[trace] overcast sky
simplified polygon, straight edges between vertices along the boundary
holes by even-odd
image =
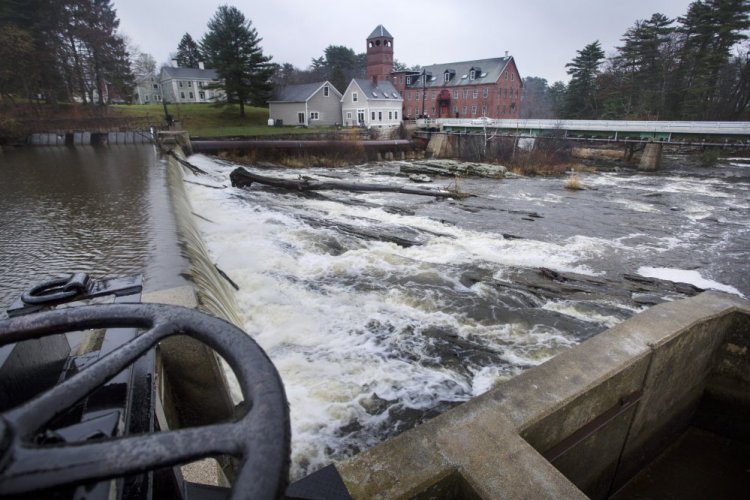
[[[418,0],[394,1],[360,0],[255,0],[218,1],[206,0],[113,0],[121,22],[120,32],[128,36],[141,51],[151,54],[160,64],[168,61],[184,33],[188,32],[198,43],[205,33],[207,23],[221,4],[236,6],[250,20],[262,39],[261,44],[266,55],[271,55],[276,63],[291,63],[301,69],[307,68],[312,58],[321,56],[328,45],[344,45],[358,53],[366,51],[365,39],[381,23],[393,35],[395,58],[408,65],[426,65],[503,56],[507,50],[515,59],[522,77],[537,76],[545,78],[551,83],[557,80],[569,81],[564,66],[587,44],[599,39],[607,55],[615,49],[625,31],[639,19],[647,19],[658,11],[673,19],[686,13],[690,0]]]

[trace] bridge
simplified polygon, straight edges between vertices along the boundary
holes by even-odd
[[[720,145],[730,144],[750,147],[750,122],[704,121],[638,121],[616,120],[562,120],[540,119],[491,119],[483,117],[474,119],[422,119],[415,121],[419,128],[438,128],[444,132],[465,133],[474,133],[488,129],[526,137],[552,136],[573,139],[603,139],[609,141],[656,141],[675,144],[710,143]]]
[[[662,145],[711,147],[750,148],[750,122],[704,121],[637,121],[615,120],[561,120],[539,119],[493,119],[483,117],[472,119],[455,119],[451,118],[431,119],[420,119],[416,121],[416,126],[421,129],[442,132],[448,134],[483,134],[502,135],[523,138],[551,138],[584,141],[615,143],[623,143],[632,147],[639,143],[645,145],[644,152],[648,160],[642,162],[642,167],[649,170],[656,169],[660,160]]]

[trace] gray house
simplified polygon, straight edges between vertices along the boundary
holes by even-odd
[[[223,98],[224,92],[220,90],[206,88],[209,84],[217,82],[218,78],[216,71],[212,69],[168,67],[166,66],[161,69],[160,79],[163,100],[172,103],[202,103],[213,102],[219,98]]]
[[[135,80],[136,85],[134,93],[134,97],[133,101],[138,104],[160,103],[162,99],[161,85],[157,76],[152,74],[137,76]]]
[[[345,126],[353,126],[385,128],[398,127],[401,123],[402,118],[399,114],[402,110],[403,98],[390,81],[383,80],[379,81],[375,77],[373,80],[361,79],[352,79],[341,100],[342,104],[342,121]]]
[[[314,126],[333,125],[341,123],[341,99],[342,95],[329,81],[306,84],[290,85],[279,89],[273,99],[269,101],[269,118],[275,121],[281,120],[284,125],[295,125]]]

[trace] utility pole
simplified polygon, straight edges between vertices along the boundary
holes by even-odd
[[[426,92],[426,77],[427,73],[425,68],[423,68],[422,73],[423,90],[422,95],[422,118],[426,118],[425,108]]]

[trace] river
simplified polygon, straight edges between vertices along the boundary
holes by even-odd
[[[656,277],[748,296],[750,291],[750,166],[743,160],[727,161],[713,168],[694,167],[681,158],[668,158],[667,167],[654,176],[630,170],[580,174],[585,191],[566,191],[560,178],[461,179],[459,188],[477,196],[458,201],[404,195],[331,192],[305,195],[260,187],[232,189],[227,175],[238,165],[196,154],[189,159],[210,174],[187,177],[186,188],[212,258],[241,288],[236,294],[247,332],[265,348],[278,368],[285,383],[292,414],[294,478],[373,445],[474,396],[633,315],[652,304],[697,293],[697,288],[649,278]],[[0,290],[0,305],[4,308],[33,283],[70,271],[85,271],[97,277],[144,273],[147,291],[181,285],[184,265],[176,239],[164,165],[152,147],[14,149],[0,154],[0,263],[4,285]],[[294,178],[300,175],[367,182],[408,183],[395,162],[346,168],[262,171]],[[437,185],[451,186],[454,180],[436,180]]]
[[[282,374],[291,405],[293,438],[293,477],[300,477],[333,460],[354,454],[472,397],[654,304],[698,293],[698,288],[675,281],[747,296],[750,292],[750,167],[739,160],[705,168],[689,165],[684,158],[667,158],[667,167],[654,176],[630,170],[580,174],[585,190],[566,191],[561,178],[460,179],[459,189],[477,196],[458,201],[382,193],[292,193],[266,187],[231,188],[227,174],[238,165],[196,154],[190,160],[210,174],[189,179],[188,194],[213,260],[241,287],[236,296],[244,317],[246,331],[265,348]],[[340,169],[262,170],[268,176],[338,178],[362,182],[409,183],[394,162]],[[452,186],[455,181],[441,180],[438,185]]]
[[[113,146],[106,148],[82,147],[20,148],[0,152],[0,266],[3,282],[0,292],[0,318],[8,306],[33,284],[71,272],[87,272],[94,278],[142,274],[146,292],[185,284],[181,276],[186,266],[180,254],[166,182],[166,170],[153,146]]]

